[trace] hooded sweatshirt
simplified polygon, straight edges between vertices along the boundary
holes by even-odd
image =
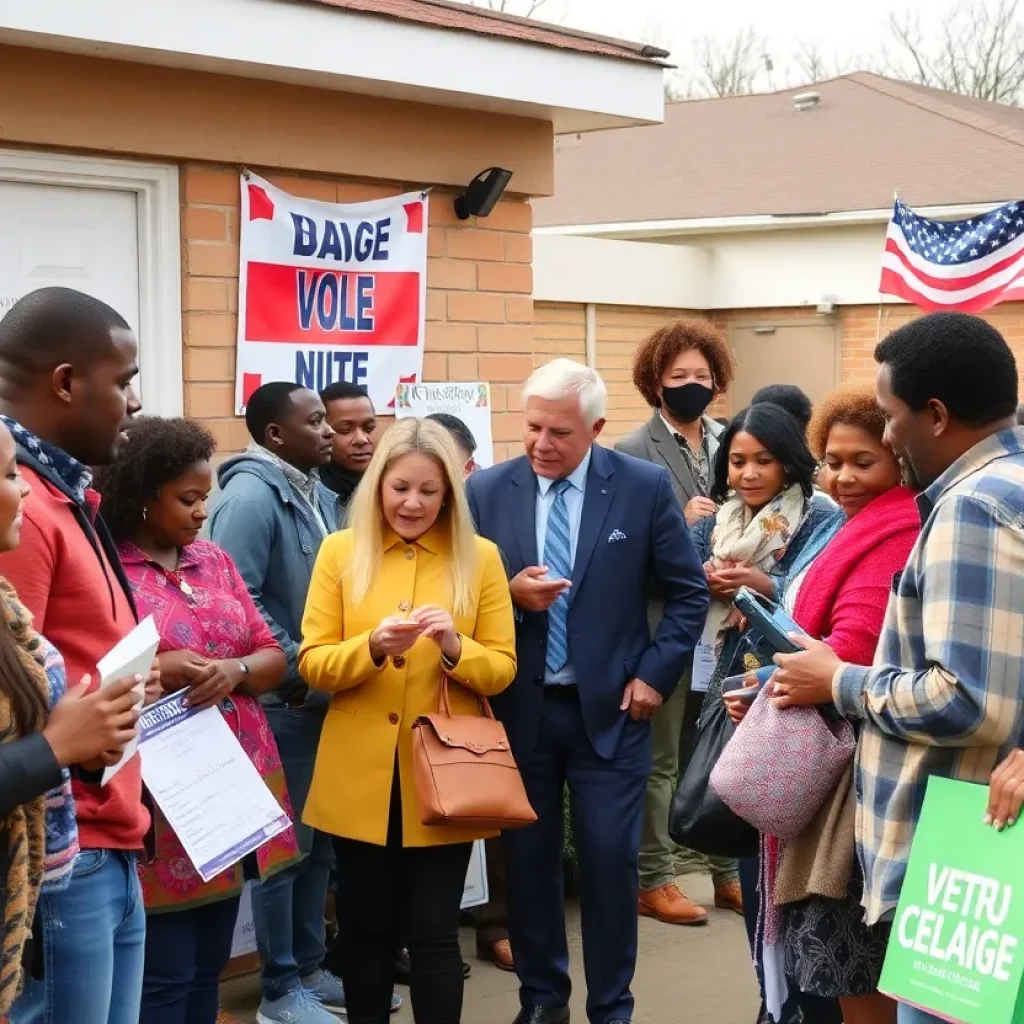
[[[302,636],[301,627],[308,589],[319,547],[325,535],[307,500],[292,484],[274,462],[257,454],[247,453],[226,461],[219,469],[220,496],[209,523],[210,538],[232,557],[258,610],[267,622],[287,657],[288,675],[276,692],[263,698],[266,703],[299,700],[307,690],[298,669],[298,651]],[[316,480],[312,492],[323,521],[332,532],[339,526],[338,498]]]

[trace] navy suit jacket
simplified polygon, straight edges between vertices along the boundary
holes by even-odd
[[[590,741],[601,758],[613,758],[628,714],[619,709],[629,679],[638,677],[667,698],[675,688],[703,628],[709,597],[704,574],[665,468],[595,445],[587,478],[572,580],[568,626],[570,657],[578,683],[583,716]],[[526,456],[474,473],[468,480],[469,501],[478,531],[500,547],[510,579],[528,566],[540,564],[536,540],[537,479]],[[492,701],[495,712],[505,725],[516,757],[525,760],[535,747],[542,710],[548,614],[517,611],[518,674],[511,687]],[[648,600],[653,592],[665,599],[664,615],[652,638],[647,615]]]

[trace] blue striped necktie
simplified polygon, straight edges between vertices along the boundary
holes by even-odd
[[[543,560],[549,571],[548,576],[552,579],[570,579],[572,574],[570,531],[568,512],[565,494],[571,484],[565,479],[555,482],[553,489],[555,496],[548,517],[543,556]],[[560,671],[568,661],[567,622],[569,606],[569,593],[564,591],[548,609],[548,629],[546,653],[546,668],[553,673]]]

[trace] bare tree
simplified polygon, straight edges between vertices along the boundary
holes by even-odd
[[[528,17],[533,17],[549,0],[469,0],[473,5],[485,7],[491,10]]]
[[[694,48],[694,68],[690,73],[687,91],[691,96],[724,97],[754,93],[758,77],[767,70],[771,74],[771,63],[765,52],[764,43],[751,26],[730,38],[722,40],[707,36],[697,41]]]
[[[1024,26],[1019,15],[1020,0],[962,0],[931,36],[922,30],[918,18],[909,14],[890,16],[890,29],[893,39],[893,48],[885,52],[879,69],[882,73],[905,80],[980,99],[1019,105],[1024,87]]]
[[[790,84],[797,85],[816,83],[845,74],[850,68],[848,62],[840,59],[834,54],[830,55],[826,53],[820,40],[799,40],[795,43],[792,55],[792,65],[790,79]]]

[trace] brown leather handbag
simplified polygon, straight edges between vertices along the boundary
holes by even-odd
[[[537,816],[530,804],[503,725],[496,720],[487,698],[475,695],[481,710],[480,716],[452,715],[449,698],[449,677],[442,675],[438,713],[418,717],[412,725],[414,775],[421,820],[426,825],[458,825],[489,831],[521,827],[536,821]]]

